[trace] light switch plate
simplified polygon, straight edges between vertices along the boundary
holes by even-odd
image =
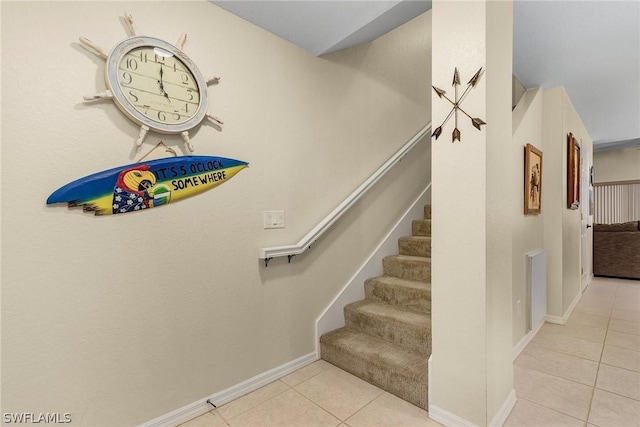
[[[264,229],[271,229],[284,228],[284,213],[283,209],[278,211],[263,211],[264,225]]]

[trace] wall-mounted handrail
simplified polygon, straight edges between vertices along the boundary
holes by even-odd
[[[278,257],[287,256],[290,262],[292,257],[303,253],[320,237],[353,205],[380,179],[416,145],[425,135],[431,131],[431,123],[428,123],[413,137],[356,189],[315,227],[295,244],[291,245],[273,247],[265,248],[261,248],[259,258],[265,260],[266,267],[272,258]]]

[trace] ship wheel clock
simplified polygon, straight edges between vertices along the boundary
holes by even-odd
[[[458,69],[455,67],[452,85],[454,88],[454,100],[452,100],[447,96],[445,91],[434,86],[432,86],[437,95],[442,99],[445,99],[452,104],[452,108],[440,126],[433,131],[433,136],[438,139],[442,132],[442,127],[454,116],[454,129],[452,133],[452,143],[461,140],[461,134],[458,128],[458,111],[460,111],[470,119],[474,127],[481,131],[481,125],[487,124],[479,118],[472,117],[464,110],[459,106],[467,96],[472,88],[476,86],[482,73],[482,66],[475,74],[467,84],[467,87],[462,94],[458,98],[458,86],[460,86],[460,79]]]
[[[180,134],[189,152],[194,152],[189,136],[189,131],[206,119],[220,130],[223,123],[220,119],[208,113],[207,85],[219,83],[220,77],[204,78],[195,63],[182,51],[187,36],[183,32],[175,46],[157,38],[136,35],[136,29],[132,16],[126,13],[124,19],[129,29],[131,36],[117,44],[107,56],[103,49],[84,37],[80,37],[81,46],[106,61],[105,72],[106,91],[92,95],[84,96],[86,103],[102,99],[111,99],[128,118],[140,126],[140,131],[135,143],[139,148],[150,130],[163,134]]]

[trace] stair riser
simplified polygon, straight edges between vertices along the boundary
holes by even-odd
[[[383,271],[385,275],[396,277],[409,280],[415,280],[425,282],[430,282],[431,278],[431,267],[429,258],[422,261],[404,260],[394,257],[388,257],[383,259]]]
[[[426,239],[418,239],[411,237],[403,237],[398,240],[399,248],[399,254],[405,255],[427,257],[431,257],[431,241]]]
[[[344,310],[345,322],[346,327],[350,329],[359,331],[373,337],[381,339],[409,350],[419,352],[428,357],[431,351],[431,340],[429,336],[429,323],[417,324],[411,324],[388,318],[376,316],[375,314],[362,312],[352,306],[346,306]]]
[[[369,300],[383,302],[398,307],[425,313],[430,313],[431,309],[431,291],[427,289],[416,289],[390,285],[378,281],[375,279],[368,279],[365,283],[365,298]]]
[[[412,221],[412,236],[431,236],[431,219],[424,219],[422,220],[416,220]]]
[[[333,346],[321,340],[321,358],[356,376],[423,409],[428,410],[427,383],[427,375],[425,370],[424,375],[417,378],[408,378],[401,373],[384,365],[379,365],[373,362],[360,358],[358,353],[351,353],[340,347]]]
[[[425,205],[424,208],[424,218],[426,219],[430,219],[432,218],[431,213],[431,205]]]

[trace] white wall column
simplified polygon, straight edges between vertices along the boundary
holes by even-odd
[[[458,112],[457,126],[461,140],[451,143],[456,117],[450,118],[442,128],[442,135],[433,142],[432,157],[433,237],[432,241],[433,341],[430,399],[430,415],[439,421],[451,425],[463,423],[484,426],[504,419],[515,400],[513,392],[511,292],[512,256],[511,220],[521,202],[509,199],[512,176],[512,122],[511,107],[513,6],[511,1],[456,1],[434,0],[432,14],[432,84],[446,91],[449,98],[455,101],[456,92],[452,84],[455,67],[459,72],[458,100],[479,68],[483,69],[480,79],[459,105],[466,113],[487,123],[478,130],[464,113]],[[440,126],[452,109],[452,103],[432,95],[433,128]]]

